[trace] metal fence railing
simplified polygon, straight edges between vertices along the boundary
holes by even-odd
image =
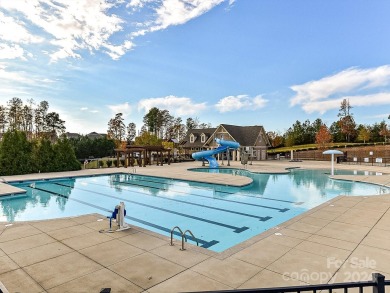
[[[314,285],[298,286],[284,287],[266,288],[248,289],[224,290],[220,291],[202,291],[202,293],[238,293],[242,292],[249,293],[273,293],[296,292],[328,292],[330,293],[338,289],[345,293],[350,292],[347,290],[357,288],[359,291],[359,293],[367,292],[378,293],[385,293],[387,288],[390,293],[390,280],[385,280],[385,276],[381,274],[377,273],[373,273],[371,281],[354,282],[342,283],[326,284]],[[200,293],[198,292],[191,292],[194,293]]]

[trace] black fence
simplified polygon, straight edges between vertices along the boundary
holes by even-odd
[[[375,157],[371,156],[361,157],[355,156],[357,157],[348,157],[344,160],[340,161],[350,164],[367,165],[376,166],[390,166],[390,157]]]
[[[372,281],[359,282],[339,283],[330,284],[312,285],[301,286],[281,287],[269,288],[247,289],[228,290],[216,291],[202,291],[202,293],[238,293],[242,292],[261,293],[273,293],[296,292],[327,292],[331,293],[335,291],[339,292],[340,288],[343,292],[347,293],[349,289],[358,288],[359,293],[367,292],[380,293],[385,293],[387,288],[390,293],[390,280],[385,280],[385,276],[378,273],[372,273]],[[199,292],[191,292],[194,293],[201,293]]]

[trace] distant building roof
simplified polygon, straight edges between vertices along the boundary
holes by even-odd
[[[66,132],[65,135],[68,139],[73,138],[79,138],[81,135],[77,133],[74,133]]]
[[[96,132],[92,132],[86,135],[86,136],[91,139],[102,138],[107,136],[107,134],[101,134],[100,132],[100,134]]]

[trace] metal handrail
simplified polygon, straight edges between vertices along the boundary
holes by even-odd
[[[198,247],[199,245],[198,241],[197,239],[194,235],[190,230],[186,230],[183,234],[185,241],[186,243],[187,241],[186,234],[187,232],[191,234],[189,235],[191,235],[194,240],[195,238],[195,240],[197,244]]]
[[[172,228],[171,231],[171,240],[170,244],[171,246],[175,245],[173,243],[173,233],[175,229],[178,229],[181,235],[182,241],[182,246],[181,250],[185,250],[184,247],[184,236],[183,231],[179,228],[181,227],[176,226]]]
[[[179,230],[181,237],[182,246],[180,250],[183,251],[185,250],[184,244],[184,240],[186,243],[187,241],[186,233],[188,232],[196,242],[198,247],[199,245],[197,238],[194,235],[190,230],[186,230],[183,234],[183,231],[179,228],[181,227],[176,226],[171,229],[171,238],[170,245],[173,246],[173,234],[176,229]]]

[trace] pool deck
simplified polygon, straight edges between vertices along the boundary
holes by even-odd
[[[97,214],[53,220],[9,223],[0,223],[0,280],[10,292],[98,292],[103,288],[112,288],[112,292],[177,292],[262,287],[354,281],[371,279],[371,272],[380,272],[390,279],[390,195],[357,197],[339,196],[307,212],[219,254],[187,244],[187,250],[180,252],[180,242],[175,240],[175,246],[170,246],[168,238],[146,230],[135,227],[125,231],[112,233],[100,233],[99,230],[108,228],[108,220]],[[50,174],[38,174],[4,177],[7,182],[15,181],[74,176],[124,172],[233,185],[245,185],[249,183],[247,177],[219,174],[188,172],[187,168],[200,166],[199,161],[161,166],[149,166],[145,168],[122,168],[100,169]],[[255,172],[279,173],[290,167],[315,168],[329,168],[330,162],[304,162],[266,161],[247,166],[249,170]],[[390,175],[375,176],[345,175],[334,178],[368,182],[390,186]],[[390,174],[390,167],[383,167],[352,165],[335,165],[336,169],[365,170]],[[7,192],[7,185],[0,182],[0,193]],[[234,161],[232,167],[242,167]]]

